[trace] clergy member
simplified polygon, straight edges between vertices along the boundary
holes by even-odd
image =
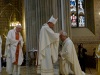
[[[63,43],[62,44],[62,49],[59,54],[60,58],[60,73],[63,75],[84,75],[84,74],[81,69],[79,63],[76,52],[74,45],[70,38],[68,37],[66,32],[62,31],[60,34],[60,38]]]
[[[23,54],[22,50],[23,44],[23,39],[20,33],[22,29],[22,26],[21,25],[17,25],[16,28],[13,29],[9,31],[7,36],[6,39],[5,53],[6,58],[7,62],[7,64],[6,71],[9,73],[7,74],[13,75],[11,74],[16,75],[20,75],[20,65],[22,64],[23,60]]]
[[[2,51],[2,40],[0,35],[0,73],[2,69],[1,67],[1,63]]]
[[[97,71],[97,75],[100,75],[100,43],[96,49],[96,53],[97,61],[97,67],[96,65]]]
[[[54,26],[57,21],[57,19],[55,19],[52,15],[48,22],[43,25],[40,31],[39,40],[39,52],[38,65],[40,65],[41,69],[41,75],[54,75],[53,63],[55,63],[57,61],[58,57],[58,53],[59,39],[59,34],[54,32],[53,30]]]

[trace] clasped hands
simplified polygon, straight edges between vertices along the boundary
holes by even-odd
[[[21,44],[21,41],[19,40],[18,44]]]

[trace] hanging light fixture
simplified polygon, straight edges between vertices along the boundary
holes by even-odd
[[[14,21],[10,22],[10,27],[16,27],[17,25],[21,25],[21,23],[20,22],[16,20],[16,16],[14,12],[14,15],[13,20]]]
[[[15,21],[10,23],[10,27],[17,27],[15,26],[20,25],[22,24],[18,21]]]

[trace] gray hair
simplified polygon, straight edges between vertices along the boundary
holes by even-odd
[[[16,28],[22,28],[22,26],[20,25],[16,25]]]
[[[67,36],[67,34],[64,30],[62,33],[62,35]]]

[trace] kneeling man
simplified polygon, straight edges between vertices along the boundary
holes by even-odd
[[[62,31],[60,34],[60,38],[63,43],[62,44],[62,49],[59,54],[60,58],[60,71],[61,75],[71,75],[69,74],[74,75],[83,75],[83,73],[80,67],[76,52],[73,42],[71,40],[67,35],[67,33]]]

